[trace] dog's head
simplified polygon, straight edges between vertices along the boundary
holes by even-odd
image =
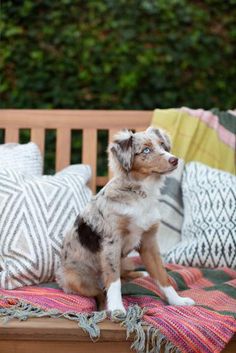
[[[179,159],[170,153],[171,147],[170,139],[167,133],[161,129],[149,127],[148,129],[142,132],[133,133],[132,131],[124,130],[115,135],[113,141],[109,146],[109,163],[114,172],[120,171],[128,173],[138,174],[143,177],[149,176],[155,174],[159,175],[166,174],[177,168]]]

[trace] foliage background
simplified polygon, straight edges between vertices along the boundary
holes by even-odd
[[[1,84],[1,107],[30,108],[77,108],[152,109],[157,106],[162,108],[183,105],[208,108],[215,106],[225,109],[236,105],[236,67],[235,63],[236,51],[236,0],[206,0],[87,0],[62,0],[58,1],[44,0],[2,1],[1,69],[3,73]]]
[[[0,107],[5,108],[131,109],[147,109],[187,106],[194,108],[200,107],[207,108],[217,107],[224,109],[236,107],[236,20],[236,0],[94,0],[62,0],[58,1],[46,0],[3,0],[1,8],[1,44],[0,63],[1,75],[0,92],[1,96]]]

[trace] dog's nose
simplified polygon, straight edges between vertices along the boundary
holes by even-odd
[[[178,164],[178,158],[172,157],[169,159],[169,163],[174,166],[177,166]]]

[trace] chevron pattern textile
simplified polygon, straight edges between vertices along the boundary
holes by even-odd
[[[43,163],[42,157],[40,151],[38,147],[35,143],[31,142],[26,144],[10,143],[0,145],[0,164],[1,168],[9,168],[15,170],[24,174],[25,175],[29,175],[40,176],[42,175]]]
[[[59,261],[59,256],[63,238],[67,229],[71,226],[77,216],[82,210],[91,196],[91,191],[86,185],[91,175],[90,167],[85,165],[75,165],[69,167],[53,176],[30,177],[9,169],[1,169],[0,174],[0,288],[10,289],[38,283],[50,281],[54,278],[54,273]]]
[[[212,268],[224,266],[236,268],[236,176],[207,166],[197,162],[192,162],[187,164],[184,171],[182,184],[184,207],[184,220],[182,230],[182,241],[169,251],[166,256],[165,261],[189,266],[206,267],[212,267]]]

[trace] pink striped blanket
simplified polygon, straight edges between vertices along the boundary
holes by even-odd
[[[236,271],[227,268],[205,269],[189,268],[172,264],[167,266],[169,277],[172,284],[182,296],[192,297],[198,305],[190,307],[182,307],[167,305],[161,293],[150,277],[139,278],[122,286],[124,304],[127,309],[127,317],[116,316],[115,320],[123,323],[127,330],[127,334],[135,332],[135,340],[132,346],[137,352],[159,352],[161,345],[165,345],[166,352],[201,353],[217,353],[222,351],[236,331]],[[6,319],[14,318],[23,319],[40,316],[65,317],[69,319],[77,320],[81,327],[87,330],[92,338],[99,336],[99,328],[95,324],[109,316],[112,319],[107,312],[96,313],[96,303],[94,299],[76,295],[68,295],[58,288],[47,286],[30,286],[11,291],[0,289],[0,315]],[[89,327],[91,323],[97,330],[93,330]]]

